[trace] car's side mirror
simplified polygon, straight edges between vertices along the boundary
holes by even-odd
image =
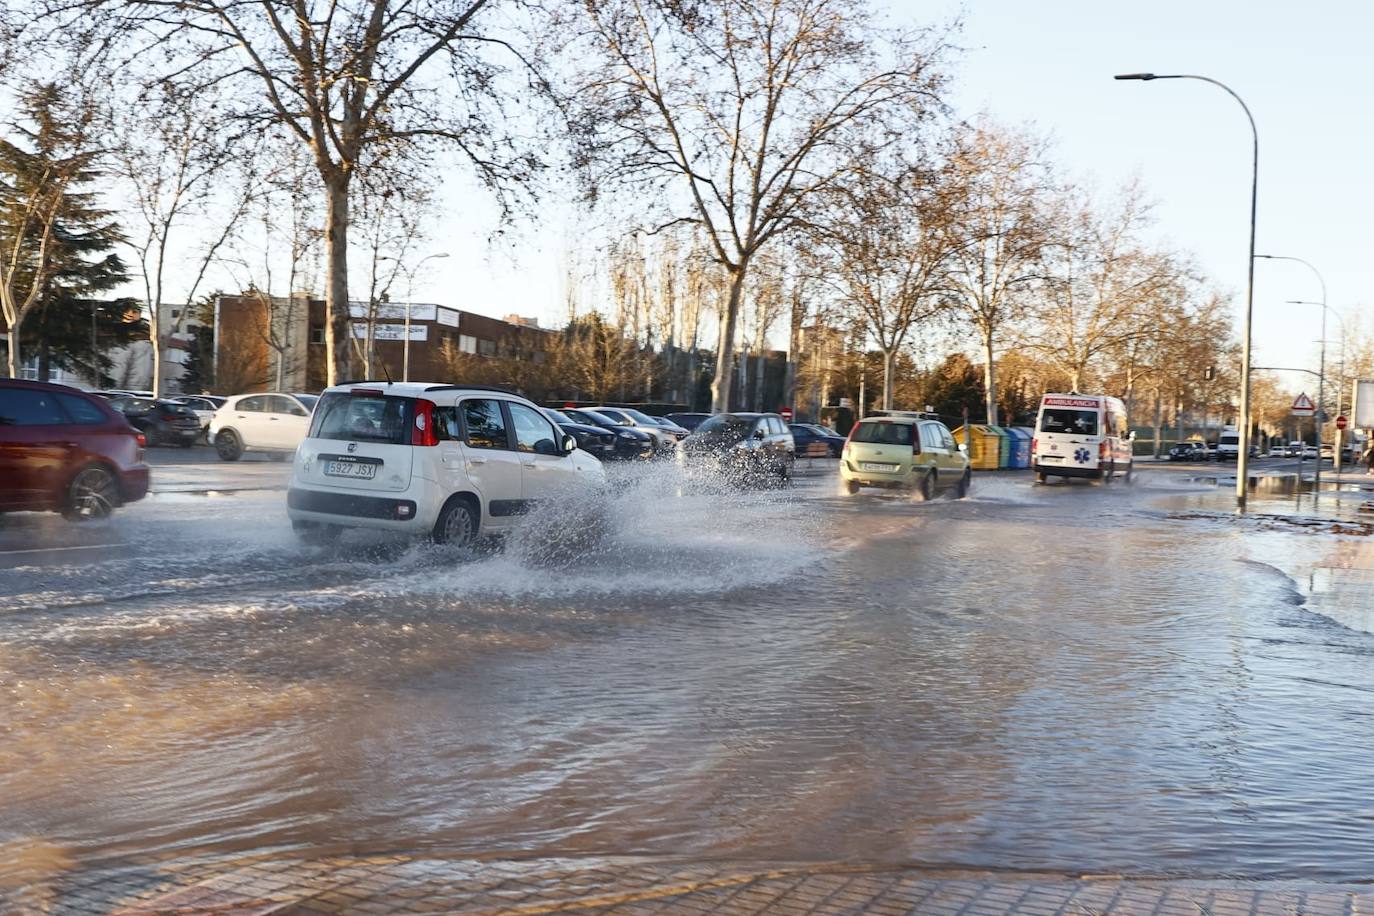
[[[562,454],[567,455],[575,451],[577,447],[576,440],[572,435],[564,434],[561,441],[562,450]]]
[[[754,431],[753,438],[761,440],[765,438],[765,433],[762,429]]]
[[[967,455],[967,445],[963,443],[959,443],[957,446],[958,451],[963,454]]]

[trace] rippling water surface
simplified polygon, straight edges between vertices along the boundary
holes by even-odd
[[[549,563],[520,538],[477,557],[352,535],[328,551],[294,546],[276,495],[147,502],[109,523],[135,543],[116,560],[0,570],[0,878],[115,856],[330,846],[534,853],[642,853],[1209,875],[1369,878],[1374,799],[1374,637],[1306,606],[1304,574],[1332,549],[1332,538],[1272,529],[1224,515],[1225,496],[1152,487],[1047,486],[980,477],[974,499],[921,505],[888,496],[838,497],[832,480],[803,482],[791,491],[728,496],[685,488],[672,472],[653,472],[620,485],[614,535],[599,554]]]

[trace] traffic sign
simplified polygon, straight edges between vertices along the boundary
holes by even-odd
[[[1346,416],[1342,415],[1336,418],[1335,425],[1338,430],[1345,430],[1348,425],[1348,420]]]
[[[1306,393],[1302,393],[1294,400],[1291,410],[1292,415],[1302,417],[1309,417],[1314,415],[1316,409],[1314,404]]]
[[[790,422],[793,418],[793,410],[789,407],[782,407],[779,412],[782,420],[785,422]]]

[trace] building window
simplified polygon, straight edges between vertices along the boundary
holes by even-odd
[[[473,354],[477,353],[477,339],[470,335],[459,335],[459,348],[461,352]]]
[[[483,339],[478,341],[478,351],[480,355],[489,357],[497,355],[497,345],[495,341]]]
[[[325,329],[323,325],[313,325],[310,331],[310,344],[323,344],[326,342],[325,337]]]

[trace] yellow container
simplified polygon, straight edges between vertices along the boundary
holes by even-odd
[[[967,435],[965,427],[961,426],[952,432],[956,442],[966,446],[966,450],[973,469],[984,470],[997,470],[1001,464],[1003,436],[986,425],[971,425],[972,433],[971,438]]]

